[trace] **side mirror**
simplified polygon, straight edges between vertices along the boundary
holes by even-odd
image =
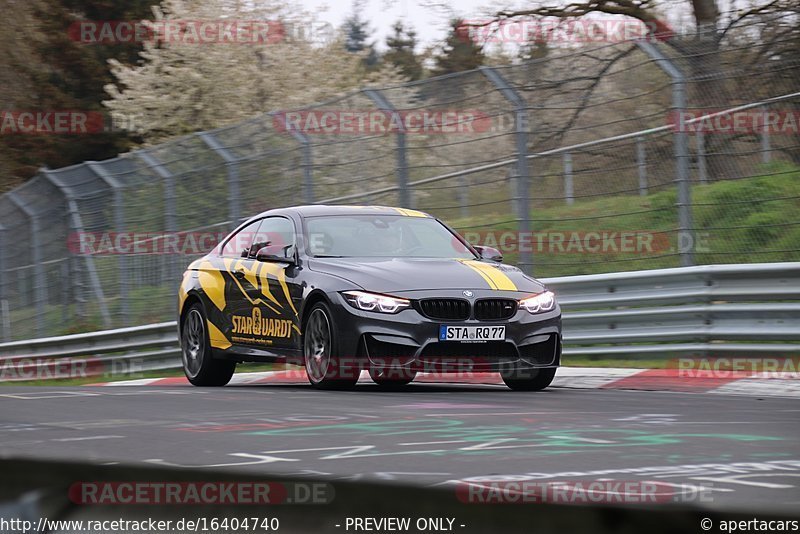
[[[268,245],[258,250],[256,254],[256,260],[263,262],[280,262],[293,264],[295,263],[294,258],[291,252],[293,245]]]
[[[484,246],[474,246],[473,248],[479,253],[482,259],[498,262],[502,262],[503,257],[500,251],[492,247]]]

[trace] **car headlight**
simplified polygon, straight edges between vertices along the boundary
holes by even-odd
[[[366,311],[372,311],[382,313],[393,314],[410,307],[410,301],[406,299],[371,293],[360,291],[346,291],[341,293],[350,305],[358,309]]]
[[[546,291],[537,295],[520,300],[520,307],[525,309],[530,313],[534,314],[553,310],[556,305],[555,295],[551,291]]]

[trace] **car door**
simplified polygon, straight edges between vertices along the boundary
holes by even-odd
[[[245,344],[266,349],[289,349],[299,347],[299,320],[297,312],[297,301],[300,290],[296,282],[295,251],[295,227],[290,219],[280,216],[274,216],[263,219],[251,242],[247,256],[236,263],[237,277],[241,281],[249,308],[246,315],[234,318],[234,330],[245,339]],[[272,253],[270,259],[258,259],[257,255],[262,249]]]
[[[207,313],[210,324],[208,333],[213,347],[225,348],[231,344],[236,344],[236,335],[233,331],[233,318],[249,312],[250,307],[242,290],[241,274],[237,274],[237,262],[245,258],[249,252],[252,241],[261,221],[257,220],[248,223],[227,237],[216,252],[207,256],[207,261],[203,261],[200,276],[206,279],[201,281],[208,300]]]

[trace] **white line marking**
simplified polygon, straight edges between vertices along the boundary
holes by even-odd
[[[105,435],[101,436],[88,436],[84,437],[62,438],[53,439],[50,441],[62,442],[85,441],[89,440],[110,439],[120,439],[125,438],[125,436],[115,435]]]

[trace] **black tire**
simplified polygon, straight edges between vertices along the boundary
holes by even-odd
[[[181,326],[181,343],[183,366],[184,373],[191,384],[198,386],[225,386],[231,379],[235,370],[236,362],[227,360],[213,359],[208,333],[205,313],[200,303],[194,303],[186,313]]]
[[[343,361],[340,356],[336,336],[336,329],[332,314],[328,305],[324,302],[318,302],[311,308],[303,329],[303,351],[305,367],[308,379],[312,386],[322,389],[345,389],[352,388],[358,380],[361,371],[355,364],[354,360]]]
[[[553,367],[549,368],[517,369],[501,372],[501,376],[505,384],[511,389],[517,391],[539,391],[548,387],[552,382],[555,376],[557,368]]]
[[[384,387],[399,387],[404,386],[412,382],[416,376],[416,371],[407,369],[389,368],[370,368],[369,371],[370,378],[378,385]]]

